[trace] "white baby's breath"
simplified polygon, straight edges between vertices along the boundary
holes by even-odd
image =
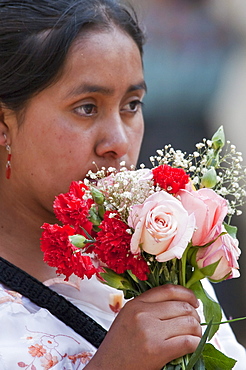
[[[225,146],[218,147],[214,146],[213,140],[204,139],[195,145],[196,149],[193,153],[189,154],[180,150],[176,150],[169,144],[164,146],[164,148],[156,150],[156,154],[149,158],[153,168],[162,165],[167,165],[178,168],[184,169],[192,181],[193,186],[198,190],[202,187],[202,178],[212,167],[217,172],[216,184],[212,189],[227,200],[229,209],[228,214],[228,222],[230,222],[231,216],[241,214],[240,207],[245,203],[246,191],[246,169],[242,164],[242,153],[236,150],[236,146],[227,140]],[[96,181],[98,189],[107,193],[107,197],[109,204],[103,204],[107,210],[117,209],[120,213],[123,220],[127,220],[130,207],[136,204],[141,204],[153,193],[161,190],[158,185],[154,188],[152,179],[144,176],[149,171],[142,162],[140,169],[136,170],[135,166],[131,165],[130,170],[125,167],[126,163],[123,160],[118,171],[113,167],[99,169],[95,172],[89,171],[86,182],[87,186],[92,181]],[[85,197],[89,196],[86,192]]]
[[[155,190],[153,185],[152,174],[150,170],[144,168],[144,165],[140,170],[135,170],[135,165],[133,170],[128,170],[125,166],[125,162],[121,162],[121,166],[119,171],[112,171],[112,168],[108,169],[109,174],[108,178],[105,172],[103,177],[101,169],[95,173],[88,172],[88,180],[97,178],[97,189],[108,195],[107,196],[104,202],[104,206],[106,210],[116,210],[121,216],[124,221],[127,221],[130,208],[134,205],[143,203]]]
[[[209,169],[213,167],[217,173],[217,182],[213,189],[216,192],[227,199],[230,208],[228,214],[228,222],[230,221],[231,215],[237,214],[238,215],[242,213],[237,210],[245,203],[246,183],[246,170],[245,166],[242,166],[242,153],[236,150],[236,146],[227,139],[225,146],[216,150],[213,145],[213,141],[205,139],[195,145],[196,149],[192,154],[187,154],[179,150],[174,150],[169,143],[169,145],[165,145],[162,150],[158,149],[157,152],[157,156],[152,156],[150,160],[154,167],[164,164],[174,167],[183,168],[189,175],[195,188],[198,189],[202,187],[201,182],[202,177]]]

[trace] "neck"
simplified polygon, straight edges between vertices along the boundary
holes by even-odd
[[[45,212],[43,216],[40,216],[40,212],[36,212],[28,213],[24,210],[18,209],[18,203],[13,207],[4,205],[4,199],[0,199],[1,208],[0,209],[0,255],[7,260],[41,281],[43,281],[56,277],[55,269],[50,267],[45,263],[43,261],[43,254],[40,248],[41,227],[44,222],[49,222],[54,223],[54,216]]]
[[[2,257],[42,282],[52,278],[56,277],[55,269],[49,266],[43,262],[43,254],[40,249],[38,245],[28,248],[29,242],[27,237],[24,245],[22,242],[13,242],[12,238],[6,238],[1,235],[0,241],[1,245],[0,250],[0,254]],[[18,245],[18,248],[13,247],[14,243]]]

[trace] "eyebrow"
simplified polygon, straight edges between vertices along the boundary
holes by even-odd
[[[114,91],[114,89],[107,88],[100,85],[96,85],[84,84],[68,92],[70,93],[66,96],[69,98],[84,94],[93,93],[99,93],[105,95],[113,95]],[[133,92],[138,90],[142,90],[147,91],[147,87],[145,81],[141,81],[140,83],[136,84],[130,85],[126,92],[127,93]]]

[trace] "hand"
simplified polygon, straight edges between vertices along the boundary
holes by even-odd
[[[145,370],[159,370],[167,363],[174,359],[195,351],[199,343],[202,333],[200,323],[200,319],[196,311],[198,307],[198,302],[192,291],[180,286],[176,286],[169,284],[149,290],[138,297],[126,303],[116,318],[99,349],[86,368],[88,370],[94,370],[98,369],[103,370],[134,370],[138,369]]]

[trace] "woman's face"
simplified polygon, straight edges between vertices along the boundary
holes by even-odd
[[[89,169],[96,170],[94,163],[99,167],[119,167],[120,161],[125,161],[127,165],[135,164],[138,156],[143,134],[143,120],[141,108],[141,104],[145,91],[141,58],[138,48],[130,37],[118,29],[114,29],[110,31],[92,32],[75,42],[69,54],[61,78],[54,84],[32,98],[27,107],[22,124],[18,127],[16,117],[10,119],[10,134],[12,150],[12,168],[11,181],[22,194],[23,198],[37,204],[37,202],[50,211],[55,195],[68,190],[69,185],[72,180],[82,180],[85,176]]]

